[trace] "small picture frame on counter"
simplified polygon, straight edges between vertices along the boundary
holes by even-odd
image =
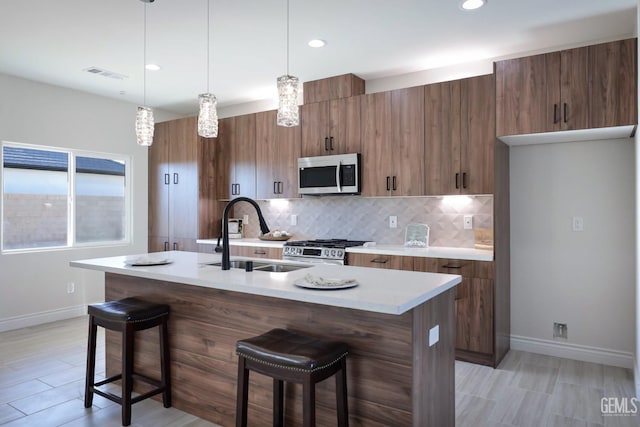
[[[425,224],[408,224],[405,231],[405,239],[404,246],[414,248],[429,248],[429,226]]]

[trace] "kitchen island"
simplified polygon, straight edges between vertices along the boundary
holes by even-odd
[[[188,252],[167,252],[148,255],[172,260],[171,264],[133,267],[127,261],[135,257],[117,257],[75,261],[71,265],[105,272],[105,296],[108,301],[136,295],[150,301],[171,305],[170,336],[174,406],[224,426],[234,426],[237,364],[235,341],[280,327],[320,337],[344,341],[349,344],[348,373],[349,412],[351,424],[361,426],[451,426],[455,424],[454,381],[454,356],[455,334],[454,288],[461,280],[461,276],[403,271],[385,271],[349,266],[316,265],[285,273],[233,269],[226,271],[210,264],[220,261],[220,255]],[[251,377],[249,401],[249,426],[271,425],[272,380],[254,373]],[[136,342],[136,371],[154,376],[159,370],[157,330],[139,332]],[[325,381],[317,386],[317,424],[322,427],[336,425],[334,381]],[[358,280],[359,286],[340,290],[310,290],[293,285],[309,274],[317,277]],[[302,407],[300,386],[288,384],[285,393],[285,415],[289,425],[300,425]],[[120,334],[107,332],[107,375],[118,373],[120,365]],[[136,384],[136,390],[144,390],[144,384]]]

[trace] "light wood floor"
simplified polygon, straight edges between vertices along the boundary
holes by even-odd
[[[603,426],[640,426],[640,415],[626,417],[601,415],[599,400],[603,397],[634,397],[633,377],[630,370],[522,352],[511,351],[498,369],[456,361],[456,427],[550,426],[592,427]],[[28,426],[47,427],[120,426],[120,406],[95,395],[92,409],[84,409],[83,400],[87,328],[87,317],[72,319],[24,329],[0,333],[0,423],[3,427]],[[215,425],[173,408],[165,409],[160,402],[149,399],[133,405],[132,427],[206,427]],[[98,355],[104,354],[104,335],[100,327]],[[96,368],[98,375],[104,372],[104,359],[99,359]]]

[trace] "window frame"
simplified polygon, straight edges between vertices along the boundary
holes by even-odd
[[[40,145],[1,140],[0,145],[0,203],[0,254],[27,253],[105,247],[126,246],[131,244],[132,240],[133,207],[132,200],[132,178],[131,174],[132,168],[132,157],[128,155],[87,150]],[[65,153],[68,159],[67,182],[67,243],[63,246],[48,246],[28,248],[4,249],[4,242],[4,168],[4,146],[11,147]],[[106,159],[123,162],[125,167],[124,184],[124,239],[117,240],[80,243],[76,241],[76,157],[89,157]]]

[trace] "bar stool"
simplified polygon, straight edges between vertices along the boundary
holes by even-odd
[[[248,388],[249,374],[251,370],[273,378],[273,426],[283,426],[284,417],[283,402],[283,381],[303,384],[303,427],[315,427],[315,384],[331,376],[336,374],[336,395],[338,427],[348,427],[347,385],[346,380],[346,357],[348,353],[348,345],[341,342],[324,340],[303,335],[282,329],[274,329],[259,336],[238,341],[236,345],[236,351],[239,357],[238,372],[236,427],[247,427]]]
[[[88,306],[89,322],[89,333],[84,405],[87,409],[92,406],[93,394],[97,394],[121,405],[122,409],[122,426],[128,426],[131,422],[131,405],[162,392],[164,408],[171,407],[171,392],[169,350],[167,323],[169,312],[169,305],[151,303],[135,298],[127,298],[120,300],[107,302]],[[95,363],[97,326],[122,333],[122,372],[95,383]],[[151,328],[159,325],[161,378],[159,381],[134,373],[134,332]],[[140,380],[154,386],[153,390],[133,398],[131,397],[134,379]],[[122,380],[121,396],[96,388],[119,379]]]

